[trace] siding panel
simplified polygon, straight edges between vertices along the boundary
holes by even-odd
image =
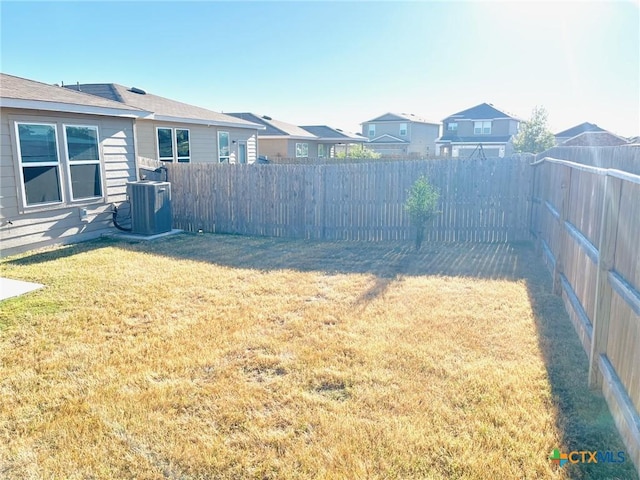
[[[3,109],[0,116],[0,126],[2,145],[0,152],[0,164],[2,168],[2,184],[0,188],[0,215],[5,221],[0,224],[0,237],[2,244],[0,255],[8,255],[46,245],[58,243],[66,243],[97,237],[112,230],[109,211],[111,202],[125,200],[125,182],[136,179],[135,160],[133,140],[133,120],[89,115],[58,114],[50,112],[43,112],[12,109]],[[62,124],[96,125],[99,129],[106,200],[98,202],[92,201],[62,204],[53,208],[38,209],[32,208],[23,211],[18,195],[20,184],[18,173],[15,168],[17,161],[14,157],[13,137],[10,133],[14,121],[25,121],[54,123],[58,125],[58,141],[62,142]],[[66,190],[67,184],[67,166],[62,160],[60,169],[61,179]],[[80,208],[86,208],[89,214],[84,221],[80,217]]]

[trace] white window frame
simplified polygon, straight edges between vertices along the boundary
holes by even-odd
[[[369,124],[368,127],[368,137],[371,137],[369,138],[375,137],[376,131],[376,125],[374,124]]]
[[[175,137],[172,127],[156,127],[156,139],[158,159],[159,161],[168,162],[174,162],[176,152]],[[160,130],[169,130],[171,133],[171,139],[172,143],[171,147],[172,149],[171,156],[162,157],[160,151],[161,151],[159,133]]]
[[[456,122],[451,122],[447,123],[447,131],[449,132],[453,132],[458,130],[458,123]],[[475,126],[474,127],[475,129]]]
[[[189,128],[177,127],[172,127],[158,126],[156,129],[156,134],[157,156],[159,161],[175,163],[191,163],[191,137]],[[171,156],[161,157],[160,154],[160,145],[159,130],[168,130],[171,132],[172,152]],[[189,156],[180,156],[178,152],[177,131],[179,130],[188,132],[189,148]]]
[[[190,129],[177,127],[174,130],[174,137],[175,151],[176,161],[179,163],[191,163],[191,140]],[[187,132],[188,139],[189,155],[185,156],[180,156],[179,151],[177,137],[177,132],[178,130]]]
[[[219,163],[230,163],[231,155],[231,143],[230,136],[228,131],[219,131],[217,132],[218,148],[218,159]],[[229,151],[229,155],[223,155],[221,154],[220,143],[221,134],[226,134]]]
[[[62,124],[65,158],[66,162],[67,182],[71,201],[84,201],[104,198],[104,182],[101,159],[100,138],[98,126],[94,125],[66,124]],[[98,160],[71,160],[69,155],[67,135],[66,127],[74,127],[94,129],[96,133]],[[71,172],[71,165],[98,165],[100,176],[100,187],[101,195],[92,197],[85,197],[77,199],[74,196]]]
[[[406,123],[400,123],[399,130],[399,135],[402,136],[407,136],[408,132],[408,124]],[[404,134],[403,132],[404,130]]]
[[[22,196],[22,204],[25,209],[39,208],[56,205],[60,205],[64,203],[65,195],[64,180],[62,177],[62,171],[57,124],[47,122],[25,121],[14,121],[16,142],[19,164],[19,172]],[[24,163],[21,149],[19,127],[21,125],[29,125],[48,126],[53,127],[55,138],[55,147],[57,162],[46,162]],[[27,200],[26,188],[23,168],[36,167],[50,167],[54,165],[57,169],[58,183],[59,187],[60,201],[35,203],[28,205]]]
[[[492,122],[490,121],[474,121],[474,135],[489,135],[491,134],[492,126]],[[489,130],[487,131],[484,130]]]
[[[296,158],[308,158],[308,143],[296,143],[295,146],[295,154]],[[299,148],[303,154],[299,154]]]

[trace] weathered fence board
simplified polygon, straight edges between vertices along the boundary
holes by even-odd
[[[589,382],[592,387],[602,389],[632,459],[640,471],[640,341],[640,176],[614,170],[593,167],[558,159],[546,158],[537,162],[533,176],[534,180],[531,230],[535,235],[554,278],[554,286],[559,289],[570,317],[581,340],[590,362]],[[607,160],[615,164],[616,158]]]
[[[440,212],[425,236],[425,241],[500,242],[529,240],[530,234],[526,220],[529,216],[531,183],[529,163],[532,155],[512,158],[415,160],[387,162],[328,164],[229,165],[209,164],[167,164],[172,190],[172,206],[174,214],[174,226],[184,230],[315,239],[372,241],[391,240],[410,240],[414,234],[404,207],[408,189],[419,176],[426,174],[441,192]]]
[[[554,147],[544,152],[538,154],[538,159],[548,157],[567,160],[581,164],[603,168],[608,168],[622,170],[633,174],[640,175],[640,145],[631,145],[592,147],[583,146],[581,147]]]

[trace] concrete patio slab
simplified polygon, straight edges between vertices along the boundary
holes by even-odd
[[[0,277],[0,301],[27,293],[43,287],[44,285],[40,284],[4,278]]]

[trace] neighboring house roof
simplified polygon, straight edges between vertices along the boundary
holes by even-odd
[[[65,85],[66,89],[78,91],[117,102],[126,105],[146,110],[153,113],[153,119],[163,121],[169,121],[241,128],[259,128],[257,125],[206,109],[145,92],[145,91],[134,87],[130,88],[115,83],[105,83],[103,84],[87,84]]]
[[[484,143],[506,143],[513,137],[509,135],[505,136],[500,136],[480,135],[469,137],[461,137],[453,135],[446,135],[439,138],[436,142],[459,143],[471,143],[475,144]]]
[[[387,134],[382,135],[374,138],[370,140],[370,144],[400,144],[398,143],[406,144],[410,143],[409,141]]]
[[[149,111],[91,95],[77,92],[68,89],[31,80],[7,74],[0,73],[0,107],[7,108],[21,108],[35,110],[57,111],[71,113],[79,113],[129,117],[144,117],[150,115]]]
[[[587,132],[583,132],[571,138],[560,144],[560,146],[614,146],[623,145],[630,142],[626,139],[618,136],[610,132],[604,131],[592,131]]]
[[[353,134],[347,133],[339,129],[335,129],[325,125],[314,125],[310,126],[303,126],[299,127],[324,141],[344,142],[348,143],[351,142],[369,142],[368,138],[358,134]]]
[[[605,132],[605,130],[595,124],[585,122],[580,124],[558,133],[554,135],[555,137],[566,138],[571,138],[584,132]]]
[[[300,139],[313,140],[319,140],[316,136],[307,131],[302,128],[295,125],[273,119],[267,116],[261,116],[248,112],[244,112],[240,113],[229,113],[227,114],[239,119],[256,123],[265,127],[264,131],[259,132],[259,137]]]
[[[395,113],[389,112],[373,119],[367,121],[362,123],[380,122],[393,121],[393,122],[400,121],[406,121],[418,123],[422,123],[436,125],[440,125],[440,122],[431,121],[413,114],[407,113]]]
[[[520,121],[520,119],[504,111],[498,109],[491,104],[483,103],[470,108],[453,114],[444,119],[442,122],[460,120],[480,120],[503,119],[512,119]]]

